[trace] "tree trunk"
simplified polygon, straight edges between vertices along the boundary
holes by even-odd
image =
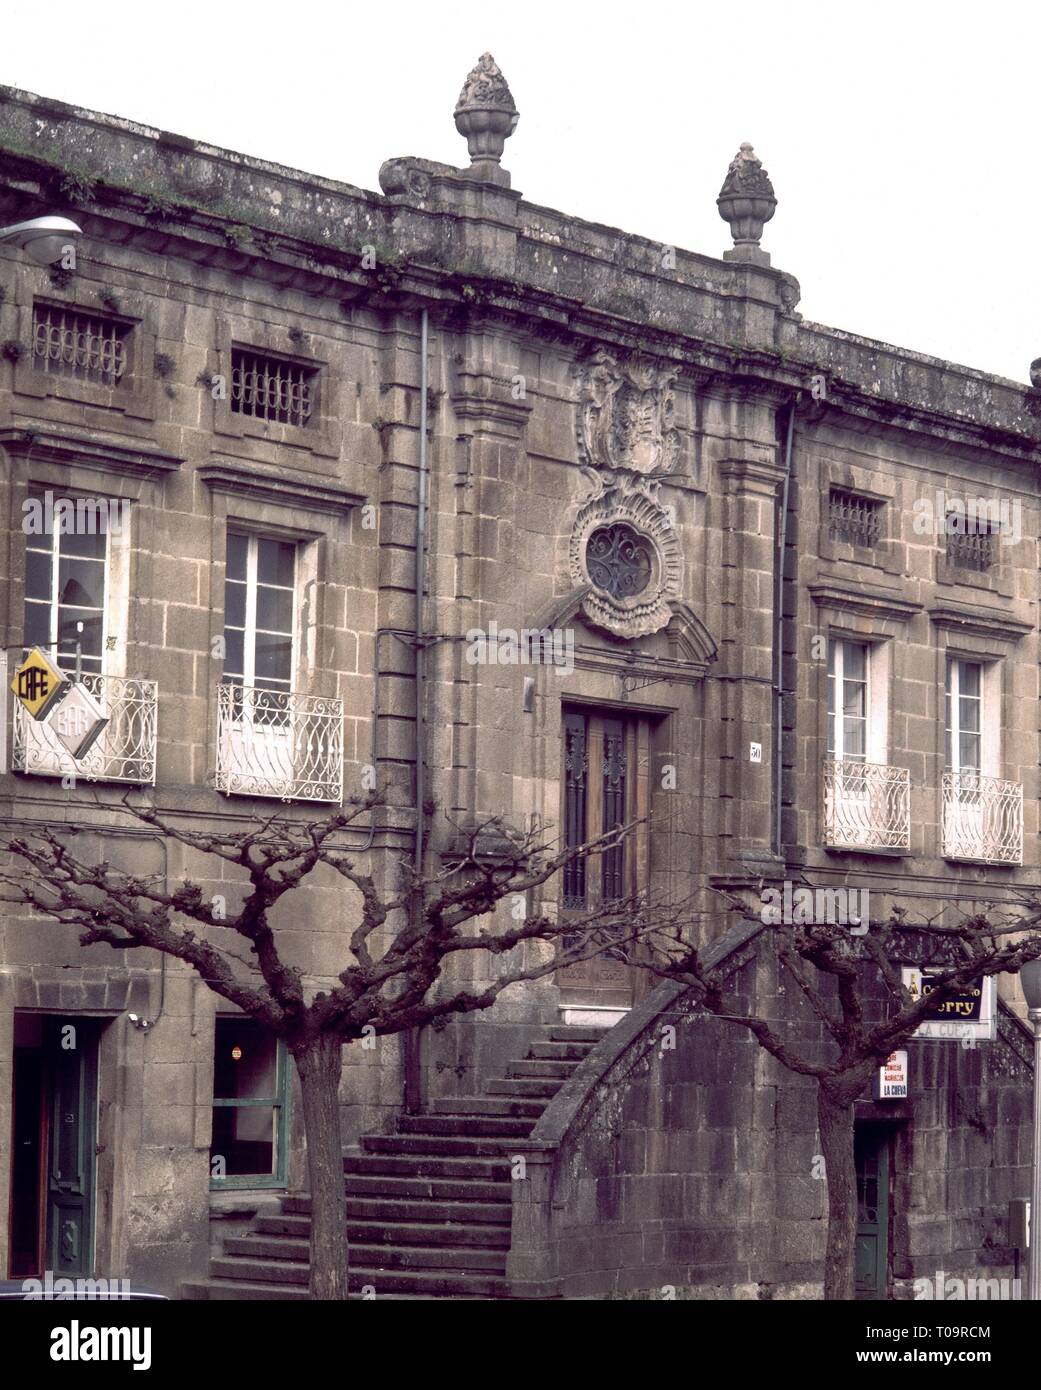
[[[825,1166],[828,1203],[828,1221],[824,1287],[824,1299],[829,1300],[853,1300],[855,1296],[854,1258],[858,1208],[854,1152],[854,1116],[853,1101],[843,1089],[830,1087],[823,1081],[818,1081],[818,1124]]]
[[[325,1301],[347,1300],[348,1295],[348,1252],[344,1172],[338,1096],[342,1062],[342,1042],[335,1038],[321,1037],[293,1052],[301,1086],[311,1199],[310,1271],[310,1298]]]

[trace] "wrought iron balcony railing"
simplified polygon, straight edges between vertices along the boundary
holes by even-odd
[[[942,782],[942,834],[943,854],[947,858],[994,864],[1023,864],[1023,789],[1020,783],[984,776],[974,771],[944,772]]]
[[[824,844],[828,847],[907,854],[910,848],[910,777],[908,769],[869,762],[827,760],[824,765]]]
[[[19,703],[15,702],[12,749],[12,768],[25,773],[51,777],[74,776],[78,779],[154,785],[156,771],[157,683],[152,680],[89,673],[82,676],[82,685],[98,702],[109,721],[98,739],[82,759],[74,759],[58,740],[50,718],[41,722],[34,721]]]
[[[276,798],[341,803],[343,793],[343,700],[305,695],[298,692],[274,691],[224,682],[218,686],[218,720],[216,788],[226,793]]]

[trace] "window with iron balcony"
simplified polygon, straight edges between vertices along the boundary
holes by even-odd
[[[885,762],[887,718],[886,702],[887,654],[885,644],[832,638],[828,648],[828,691],[826,757],[823,770],[823,842],[827,848],[898,854],[910,852],[910,787],[908,770]]]
[[[60,711],[38,723],[16,701],[14,710],[12,764],[16,771],[41,776],[154,785],[156,768],[157,682],[127,675],[123,664],[130,605],[126,585],[131,524],[129,504],[118,500],[57,495],[50,489],[34,486],[29,491],[25,522],[26,531],[23,636],[24,648],[40,647],[98,703],[107,722],[98,739],[82,757],[74,758],[60,738]]]
[[[343,791],[343,701],[337,698],[313,696],[297,690],[298,546],[292,542],[256,534],[229,532],[226,551],[223,677],[218,689],[217,789],[229,794],[341,803]]]
[[[945,769],[942,779],[942,842],[944,858],[981,863],[1019,865],[1023,857],[1023,785],[993,775],[1000,769],[999,733],[1000,673],[996,664],[951,657],[947,663],[945,698]]]

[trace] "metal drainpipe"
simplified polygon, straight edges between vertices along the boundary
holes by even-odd
[[[789,488],[792,467],[794,420],[798,401],[797,397],[792,400],[788,410],[785,452],[785,468],[777,529],[778,541],[775,562],[774,643],[774,682],[775,696],[772,746],[774,766],[774,798],[773,853],[780,857],[782,845],[782,792],[783,770],[782,748],[783,726],[783,644],[785,609],[784,597],[785,593],[784,576]]]
[[[424,851],[425,756],[426,752],[425,716],[425,648],[424,604],[427,527],[428,313],[424,307],[420,319],[420,399],[419,422],[420,432],[415,563],[415,761],[416,813],[414,863],[416,873],[422,876]],[[421,1029],[414,1027],[407,1030],[405,1041],[404,1101],[406,1113],[415,1113],[422,1109],[421,1046]],[[423,905],[423,890],[417,889],[412,896],[413,923],[417,924]]]

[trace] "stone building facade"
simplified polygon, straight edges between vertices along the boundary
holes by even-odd
[[[490,815],[556,824],[565,838],[645,815],[651,825],[607,869],[615,883],[695,898],[707,942],[731,929],[716,890],[798,878],[900,901],[1001,900],[1037,882],[1037,391],[802,320],[795,277],[773,268],[759,241],[776,203],[762,164],[742,145],[718,201],[735,243],[720,259],[654,243],[526,202],[499,163],[517,114],[502,75],[486,55],[468,79],[455,114],[471,166],[389,159],[376,194],[9,89],[0,90],[0,215],[6,223],[61,212],[81,226],[71,265],[44,266],[0,243],[0,395],[6,650],[39,643],[81,667],[111,722],[80,765],[15,709],[0,796],[4,828],[38,822],[74,831],[79,849],[235,903],[242,882],[207,859],[141,830],[121,806],[125,795],[189,826],[236,827],[273,808],[306,822],[374,782],[390,801],[350,843],[389,886],[422,827],[425,869],[435,873],[463,826]],[[717,1023],[699,1022],[659,1077],[640,1042],[662,1009],[683,1008],[610,959],[509,991],[490,1012],[418,1038],[345,1053],[342,1106],[363,1281],[420,1294],[638,1295],[664,1283],[714,1296],[807,1294],[819,1278],[820,1191],[801,1170],[814,1142],[804,1095],[746,1047],[716,1048]],[[176,963],[76,942],[75,932],[6,904],[0,923],[0,1134],[0,1243],[10,1271],[124,1272],[168,1290],[301,1292],[302,1131],[285,1058]],[[1012,1258],[995,1225],[1023,1184],[1026,1073],[1018,1022],[1006,1011],[993,1076],[976,1057],[917,1053],[911,1093],[885,1150],[894,1230],[939,1222],[929,1239],[891,1239],[875,1292],[895,1292],[951,1249],[989,1269]],[[280,939],[315,989],[345,967],[344,901],[335,883],[318,880],[281,912]],[[100,538],[26,530],[48,498],[110,502],[122,523]],[[432,1255],[432,1205],[449,1204],[463,1224],[482,1200],[489,1240]],[[971,539],[946,520],[967,497],[1005,506]],[[565,913],[611,885],[573,875],[544,900]],[[535,1182],[503,1183],[503,1150],[529,1143]],[[973,1149],[976,1113],[1005,1134],[990,1166]],[[401,1240],[383,1259],[376,1225],[398,1217]],[[949,1099],[959,1066],[975,1098],[967,1110]],[[69,1023],[81,1033],[73,1064],[60,1041]],[[611,1124],[585,1126],[610,1092]],[[735,1110],[735,1085],[753,1090],[755,1104]]]

